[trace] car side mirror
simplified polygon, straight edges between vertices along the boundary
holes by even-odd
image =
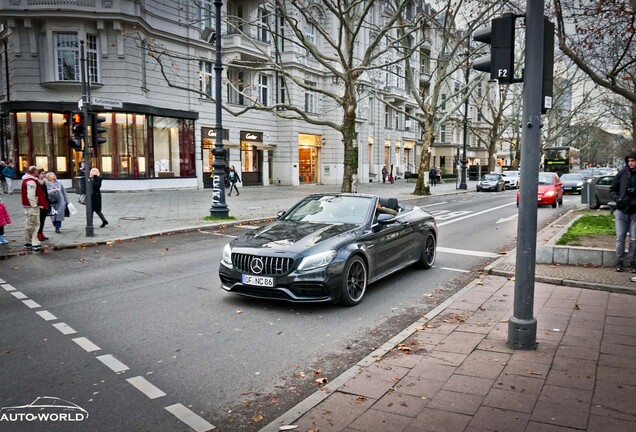
[[[389,214],[383,213],[384,214],[379,214],[377,218],[377,222],[380,224],[385,224],[383,225],[389,224],[395,221],[395,216]]]
[[[277,219],[281,219],[287,212],[284,210],[282,210],[277,213]]]

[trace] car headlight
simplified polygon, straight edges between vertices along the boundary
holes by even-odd
[[[551,197],[555,195],[555,191],[551,190],[547,191],[544,195],[546,197]]]
[[[229,244],[226,244],[223,250],[222,258],[222,262],[226,264],[230,265],[232,264],[231,259],[231,250],[232,250]]]
[[[583,181],[582,181],[578,183],[577,182],[577,187],[582,187],[583,185]]]
[[[336,251],[327,251],[305,257],[303,259],[298,267],[298,270],[308,270],[326,266],[332,262],[337,255]]]

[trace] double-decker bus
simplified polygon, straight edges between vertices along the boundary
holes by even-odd
[[[543,161],[544,171],[549,172],[555,172],[560,176],[563,174],[580,170],[580,150],[570,146],[564,146],[562,147],[549,147],[544,149],[543,154]]]

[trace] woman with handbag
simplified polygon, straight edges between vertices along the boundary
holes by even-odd
[[[51,219],[55,228],[55,233],[60,233],[63,220],[64,220],[65,216],[69,215],[67,207],[69,200],[68,196],[64,187],[57,179],[55,172],[50,172],[46,174],[48,196],[51,203]]]
[[[102,222],[100,228],[104,227],[109,224],[102,212],[102,207],[101,190],[102,180],[99,169],[93,167],[90,172],[90,177],[92,178],[93,184],[91,199],[92,203],[92,211],[98,215]]]
[[[38,170],[38,185],[42,190],[46,198],[47,204],[46,208],[40,208],[40,225],[37,234],[38,239],[43,242],[49,238],[44,235],[43,230],[46,219],[49,214],[51,205],[50,200],[48,194],[47,182],[45,176],[46,174],[44,169],[40,168]]]

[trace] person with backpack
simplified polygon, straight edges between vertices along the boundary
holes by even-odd
[[[230,187],[228,195],[231,196],[232,194],[232,189],[236,190],[236,196],[240,195],[236,184],[237,182],[241,183],[241,180],[233,165],[232,165],[228,174],[227,177],[230,184]]]

